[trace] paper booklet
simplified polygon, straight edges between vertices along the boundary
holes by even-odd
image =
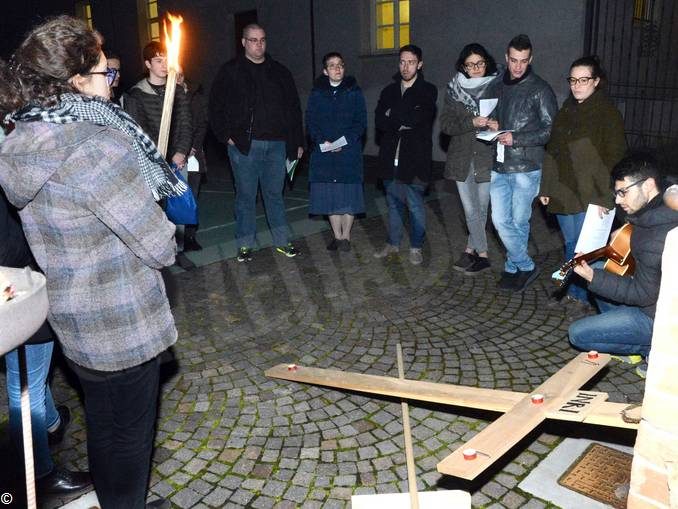
[[[489,116],[495,108],[498,102],[498,98],[494,98],[490,99],[479,99],[479,115],[483,117]]]
[[[586,213],[584,222],[575,249],[575,253],[588,253],[608,244],[608,240],[615,215],[615,209],[610,210],[608,214],[604,214],[602,218],[599,217],[598,206],[589,203]]]
[[[295,159],[291,161],[288,159],[286,159],[286,171],[290,182],[293,180],[295,171],[297,166],[299,162],[299,159]]]
[[[495,138],[501,134],[508,132],[511,132],[511,130],[499,130],[495,131],[491,130],[483,130],[476,133],[476,138],[480,140],[485,141],[491,142],[495,140]]]
[[[335,150],[344,146],[348,144],[345,136],[341,136],[341,137],[334,141],[330,143],[323,143],[319,145],[321,152],[326,152]]]

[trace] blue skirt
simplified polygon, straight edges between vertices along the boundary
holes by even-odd
[[[355,215],[364,213],[365,209],[364,204],[363,183],[338,183],[310,182],[310,195],[309,214],[316,215],[335,215],[348,214]]]

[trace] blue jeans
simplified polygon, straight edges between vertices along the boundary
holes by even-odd
[[[541,168],[533,171],[522,173],[500,173],[493,170],[491,174],[491,183],[490,192],[492,208],[492,221],[507,252],[507,257],[504,270],[509,273],[514,273],[518,270],[523,271],[532,271],[535,266],[533,261],[528,254],[528,244],[533,200],[538,195],[541,177]]]
[[[470,171],[468,176],[465,182],[456,182],[457,187],[462,204],[469,233],[466,248],[475,250],[477,254],[487,252],[487,244],[486,227],[488,206],[490,197],[490,182],[476,182],[474,172]]]
[[[423,197],[425,186],[420,184],[408,184],[394,180],[385,180],[386,196],[388,207],[388,222],[389,226],[388,243],[395,246],[399,246],[403,235],[405,207],[406,204],[409,210],[411,227],[410,240],[411,248],[422,248],[425,233],[426,219]]]
[[[586,214],[582,212],[573,214],[557,214],[556,217],[560,227],[564,240],[565,245],[564,247],[565,261],[568,261],[574,257],[576,244],[582,228]],[[584,302],[588,302],[588,294],[585,283],[582,278],[573,273],[568,284],[567,293],[573,298]]]
[[[279,141],[252,140],[251,148],[248,155],[243,155],[234,145],[228,145],[228,153],[234,176],[236,193],[235,200],[236,236],[237,248],[254,246],[256,234],[256,204],[258,187],[260,186],[267,219],[275,247],[288,244],[289,233],[283,197],[283,190],[285,178],[285,142]]]
[[[653,327],[653,319],[648,316],[637,307],[617,304],[602,299],[596,298],[596,302],[601,312],[600,314],[583,318],[572,323],[569,328],[569,340],[574,347],[583,351],[595,350],[600,352],[624,355],[638,354],[646,358],[650,351]]]
[[[49,450],[47,429],[58,423],[59,415],[55,407],[47,380],[50,367],[53,345],[52,341],[45,343],[24,345],[25,351],[31,419],[35,475],[37,479],[50,473],[54,466]],[[19,365],[19,355],[18,349],[10,352],[5,356],[7,379],[7,391],[9,403],[9,420],[12,442],[22,449],[21,401],[21,387]]]

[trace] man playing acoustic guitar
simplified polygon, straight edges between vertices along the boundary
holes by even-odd
[[[588,282],[588,289],[595,294],[600,314],[584,318],[572,323],[569,329],[569,341],[578,349],[585,351],[592,350],[619,355],[621,359],[634,364],[647,357],[650,350],[653,325],[661,278],[661,260],[667,233],[678,225],[678,211],[669,209],[662,201],[660,173],[654,160],[645,155],[633,155],[622,159],[611,172],[615,201],[627,214],[627,220],[633,227],[630,243],[630,251],[636,263],[634,276],[621,276],[590,266],[584,260],[574,268],[575,272]],[[643,377],[644,368],[636,371]]]

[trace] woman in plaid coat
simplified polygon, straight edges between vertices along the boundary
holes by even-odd
[[[85,398],[89,466],[101,508],[145,508],[157,406],[159,378],[159,355],[176,341],[177,334],[159,270],[175,262],[174,225],[168,221],[154,198],[182,191],[153,144],[130,117],[108,100],[111,77],[101,45],[101,37],[79,20],[61,15],[34,29],[17,50],[9,66],[0,61],[0,117],[8,113],[17,126],[0,148],[0,183],[10,201],[19,209],[25,234],[37,262],[46,275],[50,309],[48,318],[56,333],[69,364],[79,378]]]

